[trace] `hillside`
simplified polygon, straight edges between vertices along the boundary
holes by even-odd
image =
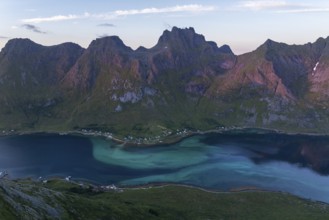
[[[250,192],[218,193],[206,191],[195,188],[179,186],[170,186],[128,189],[120,190],[107,189],[85,184],[80,185],[62,180],[50,180],[46,183],[28,180],[12,181],[5,179],[0,180],[0,204],[1,210],[0,219],[178,219],[265,219],[327,219],[329,214],[329,208],[327,204],[300,199],[287,194],[270,192]]]
[[[69,43],[48,47],[37,44],[27,39],[11,39],[0,53],[0,129],[20,131],[68,131],[85,129],[110,132],[121,137],[127,136],[142,137],[163,135],[184,129],[194,131],[238,127],[251,127],[275,129],[291,132],[326,133],[329,127],[328,119],[329,79],[329,39],[319,38],[316,42],[303,45],[289,45],[268,40],[254,51],[238,56],[234,55],[229,46],[225,45],[219,47],[213,42],[206,41],[203,35],[195,33],[193,28],[182,29],[174,27],[171,31],[165,30],[155,46],[149,49],[141,47],[135,50],[125,45],[119,37],[114,36],[95,39],[86,50],[73,43]]]

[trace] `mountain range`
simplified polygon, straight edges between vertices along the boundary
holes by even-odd
[[[155,46],[149,49],[142,47],[134,50],[124,44],[118,36],[105,37],[96,39],[85,49],[74,43],[66,43],[54,46],[42,46],[28,39],[10,39],[0,53],[0,128],[5,132],[9,130],[22,131],[68,131],[86,129],[109,132],[122,136],[131,135],[141,137],[155,136],[184,129],[200,131],[221,128],[245,127],[275,129],[287,132],[326,133],[329,128],[329,38],[320,38],[314,42],[301,45],[289,45],[268,40],[252,52],[236,56],[228,45],[218,46],[214,42],[206,41],[204,36],[196,33],[193,28],[181,29],[174,26],[171,31],[165,30]]]

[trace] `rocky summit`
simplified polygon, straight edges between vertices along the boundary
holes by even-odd
[[[163,135],[185,129],[193,131],[223,128],[244,127],[275,129],[288,132],[327,133],[329,126],[328,120],[329,106],[329,39],[319,38],[316,42],[303,45],[289,45],[269,40],[252,52],[237,56],[233,54],[229,46],[225,45],[218,47],[215,42],[206,41],[204,36],[196,33],[193,28],[181,29],[174,26],[171,31],[165,30],[155,46],[149,49],[142,47],[134,50],[124,44],[119,37],[113,36],[95,39],[86,50],[75,44],[69,43],[47,47],[35,43],[28,39],[10,39],[0,53],[0,129],[4,132],[9,130],[22,131],[67,131],[87,129],[98,131],[104,131],[123,136],[129,135],[142,137]]]

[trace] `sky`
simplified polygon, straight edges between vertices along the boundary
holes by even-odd
[[[140,46],[149,48],[155,45],[165,29],[169,30],[174,26],[181,28],[193,27],[197,33],[204,35],[206,40],[216,42],[219,46],[226,44],[230,46],[235,54],[241,54],[254,50],[268,39],[289,44],[302,44],[315,41],[318,37],[329,37],[329,0],[323,0],[182,0],[102,0],[0,0],[0,48],[4,47],[7,41],[13,38],[28,38],[37,43],[48,46],[68,42],[74,42],[86,48],[92,40],[101,37],[115,35],[119,36],[126,45],[135,49]]]

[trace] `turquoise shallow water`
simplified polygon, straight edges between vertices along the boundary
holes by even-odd
[[[79,179],[86,179],[103,184],[135,185],[160,182],[169,182],[196,185],[201,187],[218,190],[228,190],[240,187],[257,187],[262,189],[288,192],[306,198],[329,202],[329,137],[314,137],[297,135],[293,136],[274,134],[209,134],[207,135],[190,137],[175,144],[146,147],[126,147],[104,139],[70,136],[48,135],[34,135],[20,136],[0,139],[0,169],[8,171],[11,177],[16,178],[27,177],[72,176]]]

